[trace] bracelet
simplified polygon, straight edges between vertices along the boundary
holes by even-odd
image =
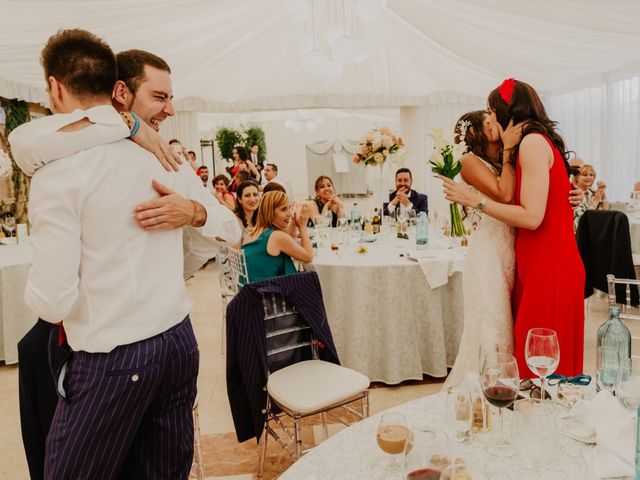
[[[133,118],[129,112],[119,112],[119,113],[121,117],[125,122],[130,131],[132,127],[134,122]]]
[[[140,128],[141,122],[139,117],[136,113],[132,112],[131,113],[134,122],[130,132],[130,137],[134,137],[138,132]]]
[[[189,223],[190,226],[193,226],[197,212],[197,204],[195,200],[191,199],[189,199],[193,207],[193,214],[191,219]]]

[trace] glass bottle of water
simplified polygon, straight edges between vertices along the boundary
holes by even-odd
[[[629,329],[624,325],[620,319],[620,307],[609,305],[609,319],[599,327],[597,333],[597,349],[601,347],[599,362],[597,366],[597,380],[596,385],[598,390],[609,389],[605,386],[615,385],[619,362],[626,358],[631,358],[631,335]]]
[[[419,250],[427,248],[428,244],[428,221],[427,216],[425,212],[419,212],[416,222],[416,248]]]
[[[360,211],[357,203],[354,203],[351,210],[350,215],[350,221],[352,225],[357,224],[361,224],[362,222],[362,215]]]

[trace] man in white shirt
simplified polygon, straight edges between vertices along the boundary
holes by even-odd
[[[213,195],[208,195],[199,201],[190,201],[158,182],[154,182],[154,188],[163,196],[136,206],[136,216],[140,226],[151,231],[185,227],[185,256],[189,254],[189,268],[185,270],[185,278],[217,254],[218,247],[216,237],[234,244],[241,236],[235,215],[219,203]],[[171,101],[171,86],[170,69],[164,60],[148,52],[133,49],[116,54],[118,77],[113,94],[113,104],[120,112],[135,112],[141,119],[140,131],[148,135],[137,134],[133,139],[158,155],[159,145],[144,143],[151,136],[148,131],[152,129],[157,132],[162,121],[175,113]],[[120,124],[108,125],[95,122],[81,132],[59,132],[55,128],[42,127],[55,120],[51,116],[24,124],[13,132],[11,143],[16,163],[27,175],[31,175],[39,168],[47,163],[78,152],[84,149],[126,138],[130,133],[123,120]],[[190,246],[193,242],[199,245],[197,255],[190,255]],[[79,111],[78,121],[84,117]],[[194,261],[199,261],[201,265],[195,265]]]
[[[121,140],[85,150],[55,161],[38,170],[32,178],[29,205],[34,256],[24,299],[39,317],[54,324],[62,320],[74,354],[58,384],[61,395],[47,440],[44,477],[57,479],[112,478],[123,472],[136,478],[187,478],[193,457],[192,405],[195,398],[199,357],[197,344],[188,316],[191,306],[182,277],[181,230],[149,231],[139,228],[135,214],[136,206],[158,194],[150,185],[158,179],[168,189],[192,201],[203,201],[207,194],[188,167],[175,174],[165,172],[152,155],[128,140]],[[116,59],[107,44],[83,30],[66,30],[53,35],[43,49],[42,60],[52,111],[67,114],[55,116],[42,126],[44,133],[60,131],[74,135],[89,134],[93,126],[101,125],[111,129],[123,128],[120,116],[111,105],[111,95],[116,78]]]
[[[203,188],[213,195],[215,192],[214,188],[212,184],[209,180],[209,171],[207,165],[199,166],[197,173],[202,181]]]
[[[278,177],[278,169],[277,165],[272,163],[267,163],[264,169],[263,175],[264,179],[263,186],[269,183],[276,183],[284,187],[288,196],[292,199],[292,189],[290,183]]]

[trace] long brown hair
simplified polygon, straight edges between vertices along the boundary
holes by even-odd
[[[461,142],[461,134],[462,122],[469,122],[464,138],[464,140],[470,151],[478,157],[488,162],[500,172],[502,166],[500,162],[496,162],[495,159],[490,158],[487,152],[489,142],[483,131],[485,117],[490,114],[484,110],[478,110],[463,114],[457,122],[454,129],[454,142],[457,144]]]
[[[244,227],[247,228],[248,226],[244,210],[240,201],[242,197],[243,192],[246,188],[253,187],[259,192],[259,187],[257,183],[253,181],[249,180],[241,183],[238,187],[236,191],[236,205],[235,212],[236,216],[240,219]],[[255,227],[257,220],[257,208],[251,216],[251,221]]]
[[[488,101],[489,108],[496,113],[496,119],[505,130],[512,118],[514,125],[526,120],[522,133],[522,138],[531,133],[540,133],[546,136],[559,151],[564,160],[566,171],[570,174],[570,167],[568,161],[569,153],[566,148],[564,141],[556,129],[557,123],[549,118],[545,108],[539,96],[533,87],[526,83],[518,80],[514,80],[514,88],[511,100],[508,104],[501,96],[498,87],[489,94]],[[519,151],[519,144],[511,151],[510,162],[514,164]]]

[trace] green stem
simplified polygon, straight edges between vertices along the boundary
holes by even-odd
[[[451,203],[450,206],[451,233],[451,237],[462,237],[466,236],[466,231],[463,223],[461,218],[457,203]]]

